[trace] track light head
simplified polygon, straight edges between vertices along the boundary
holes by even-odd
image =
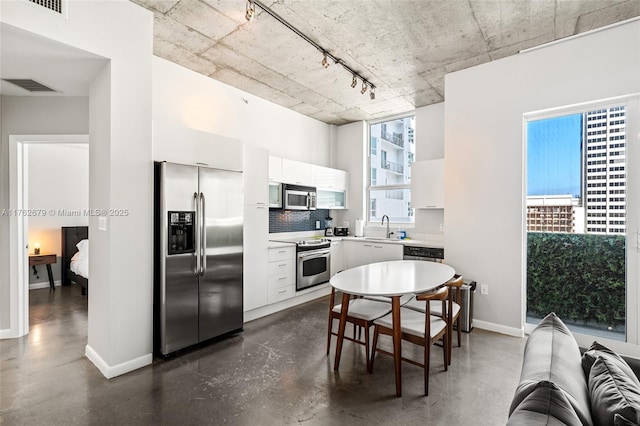
[[[322,65],[325,69],[329,67],[330,64],[327,59],[327,55],[325,51],[323,59],[321,63]]]
[[[253,20],[256,14],[256,5],[265,13],[260,16],[268,15],[283,25],[323,54],[321,64],[326,70],[330,65],[329,58],[336,64],[341,66],[348,72],[352,74],[351,88],[356,88],[359,80],[363,83],[360,92],[364,95],[369,88],[371,101],[375,99],[375,86],[363,77],[362,74],[347,65],[344,60],[335,56],[327,51],[324,47],[320,45],[307,36],[261,2],[257,0],[246,0],[246,6],[245,18],[249,23]]]
[[[246,12],[245,17],[247,21],[251,22],[255,15],[255,5],[253,1],[254,0],[247,0],[246,7]]]

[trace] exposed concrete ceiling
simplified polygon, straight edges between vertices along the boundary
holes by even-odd
[[[369,93],[360,94],[360,82],[354,90],[350,86],[352,75],[335,63],[326,70],[321,66],[322,54],[258,7],[252,23],[245,20],[245,0],[132,0],[155,13],[154,51],[156,55],[273,102],[328,123],[337,124],[398,114],[444,100],[444,74],[515,54],[521,50],[638,16],[640,12],[640,0],[506,0],[502,1],[470,0],[420,1],[416,0],[261,0],[265,5],[377,86],[375,100],[370,100]]]

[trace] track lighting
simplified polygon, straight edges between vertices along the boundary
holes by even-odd
[[[323,59],[321,63],[322,65],[325,69],[329,67],[330,64],[327,59],[327,54],[325,51]]]
[[[245,16],[246,20],[250,22],[254,18],[255,12],[255,5],[253,1],[254,0],[247,0],[246,7],[246,12]]]
[[[375,92],[374,94],[375,85],[365,78],[359,73],[350,67],[340,58],[333,55],[317,43],[288,22],[278,14],[262,3],[262,0],[247,0],[245,17],[249,22],[255,17],[255,6],[259,7],[265,12],[297,35],[305,41],[314,47],[323,54],[322,65],[325,69],[329,67],[331,59],[336,64],[340,65],[347,71],[352,74],[352,80],[351,87],[356,88],[358,79],[362,81],[362,86],[361,93],[364,94],[370,87],[370,98],[375,100]]]
[[[370,94],[370,98],[371,100],[375,100],[375,87],[371,87]]]

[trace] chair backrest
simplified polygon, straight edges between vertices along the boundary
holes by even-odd
[[[425,338],[430,335],[430,325],[431,321],[430,302],[438,300],[442,302],[441,314],[440,318],[448,324],[449,320],[447,317],[447,310],[445,307],[447,302],[451,304],[449,296],[449,286],[443,286],[431,292],[416,294],[416,300],[425,301],[426,305],[425,314]]]
[[[443,302],[442,312],[444,318],[445,312],[445,302],[448,300],[449,290],[448,286],[443,286],[431,292],[416,294],[416,300],[422,301],[426,301],[426,315],[429,316],[430,314],[430,301],[439,300]]]
[[[452,300],[461,305],[462,291],[463,279],[460,274],[455,274],[453,278],[446,283],[447,286],[453,290],[451,294]]]

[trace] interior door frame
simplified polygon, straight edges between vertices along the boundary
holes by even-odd
[[[10,246],[9,261],[10,291],[10,330],[5,330],[1,338],[16,338],[28,334],[29,328],[29,311],[28,258],[28,216],[16,214],[10,214]],[[10,188],[9,207],[11,212],[20,212],[28,208],[28,145],[37,144],[62,143],[89,143],[89,134],[51,134],[49,135],[9,135],[9,176]]]
[[[640,305],[640,195],[640,187],[631,188],[630,182],[640,182],[640,93],[604,99],[524,114],[523,119],[523,194],[527,193],[526,189],[527,173],[527,123],[531,121],[585,112],[590,110],[624,105],[626,109],[626,170],[627,176],[626,223],[627,231],[625,235],[627,248],[626,253],[626,342],[621,342],[572,332],[578,343],[581,347],[589,347],[594,340],[598,340],[615,351],[635,356],[640,356],[640,318],[638,312]],[[526,318],[527,280],[526,276],[527,272],[526,243],[527,239],[526,216],[526,195],[523,198],[523,238],[524,244],[523,269],[522,323],[525,334],[529,334],[536,326],[527,323]],[[639,165],[635,167],[629,167],[632,160]]]

